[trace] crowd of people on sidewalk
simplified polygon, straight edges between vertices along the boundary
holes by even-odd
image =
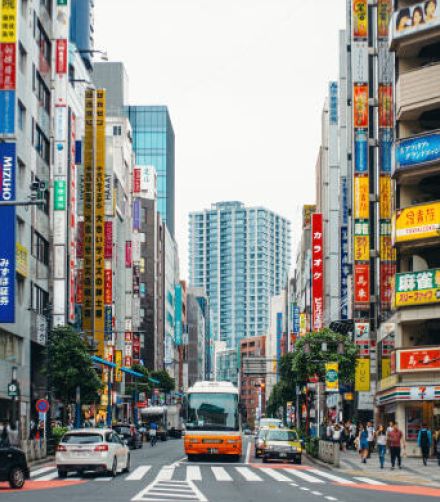
[[[376,428],[370,420],[365,424],[355,424],[350,420],[345,423],[329,422],[324,428],[325,439],[339,444],[341,450],[352,449],[359,452],[362,463],[367,463],[367,459],[371,459],[371,455],[375,449],[378,454],[380,468],[384,468],[387,450],[389,451],[391,462],[391,469],[395,469],[397,463],[397,468],[402,468],[402,456],[406,456],[406,446],[404,436],[396,422],[390,422],[386,427],[380,423]],[[440,467],[440,427],[433,433],[424,423],[418,433],[418,438],[417,442],[420,449],[423,463],[426,466],[432,451],[436,456]]]

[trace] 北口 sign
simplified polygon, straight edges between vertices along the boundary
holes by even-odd
[[[433,238],[438,238],[440,235],[440,202],[434,202],[426,204],[422,204],[401,209],[396,212],[394,218],[394,224],[395,228],[394,235],[394,240],[396,243]]]
[[[430,347],[428,348],[402,349],[396,351],[396,371],[399,373],[426,371],[436,371],[440,370],[440,347]]]
[[[396,307],[401,307],[434,303],[440,303],[440,269],[430,269],[425,271],[402,273],[396,274],[395,279],[395,303]]]
[[[396,143],[395,154],[396,169],[402,169],[436,162],[440,162],[440,133],[439,132],[401,140]]]

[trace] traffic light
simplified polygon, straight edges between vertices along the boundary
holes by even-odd
[[[30,199],[34,201],[37,200],[44,200],[44,193],[47,187],[45,181],[34,180],[31,184],[30,187],[31,192],[30,197]]]

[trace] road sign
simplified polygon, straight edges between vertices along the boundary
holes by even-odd
[[[19,395],[19,387],[17,382],[13,381],[8,384],[8,396],[11,397],[18,397]]]
[[[36,404],[36,408],[37,412],[42,413],[47,413],[49,409],[49,402],[45,399],[39,399]]]

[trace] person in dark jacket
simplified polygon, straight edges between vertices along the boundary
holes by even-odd
[[[418,446],[421,450],[422,455],[423,463],[426,467],[430,453],[430,449],[432,444],[432,435],[430,430],[428,429],[426,424],[423,424],[421,429],[419,430],[418,439]]]

